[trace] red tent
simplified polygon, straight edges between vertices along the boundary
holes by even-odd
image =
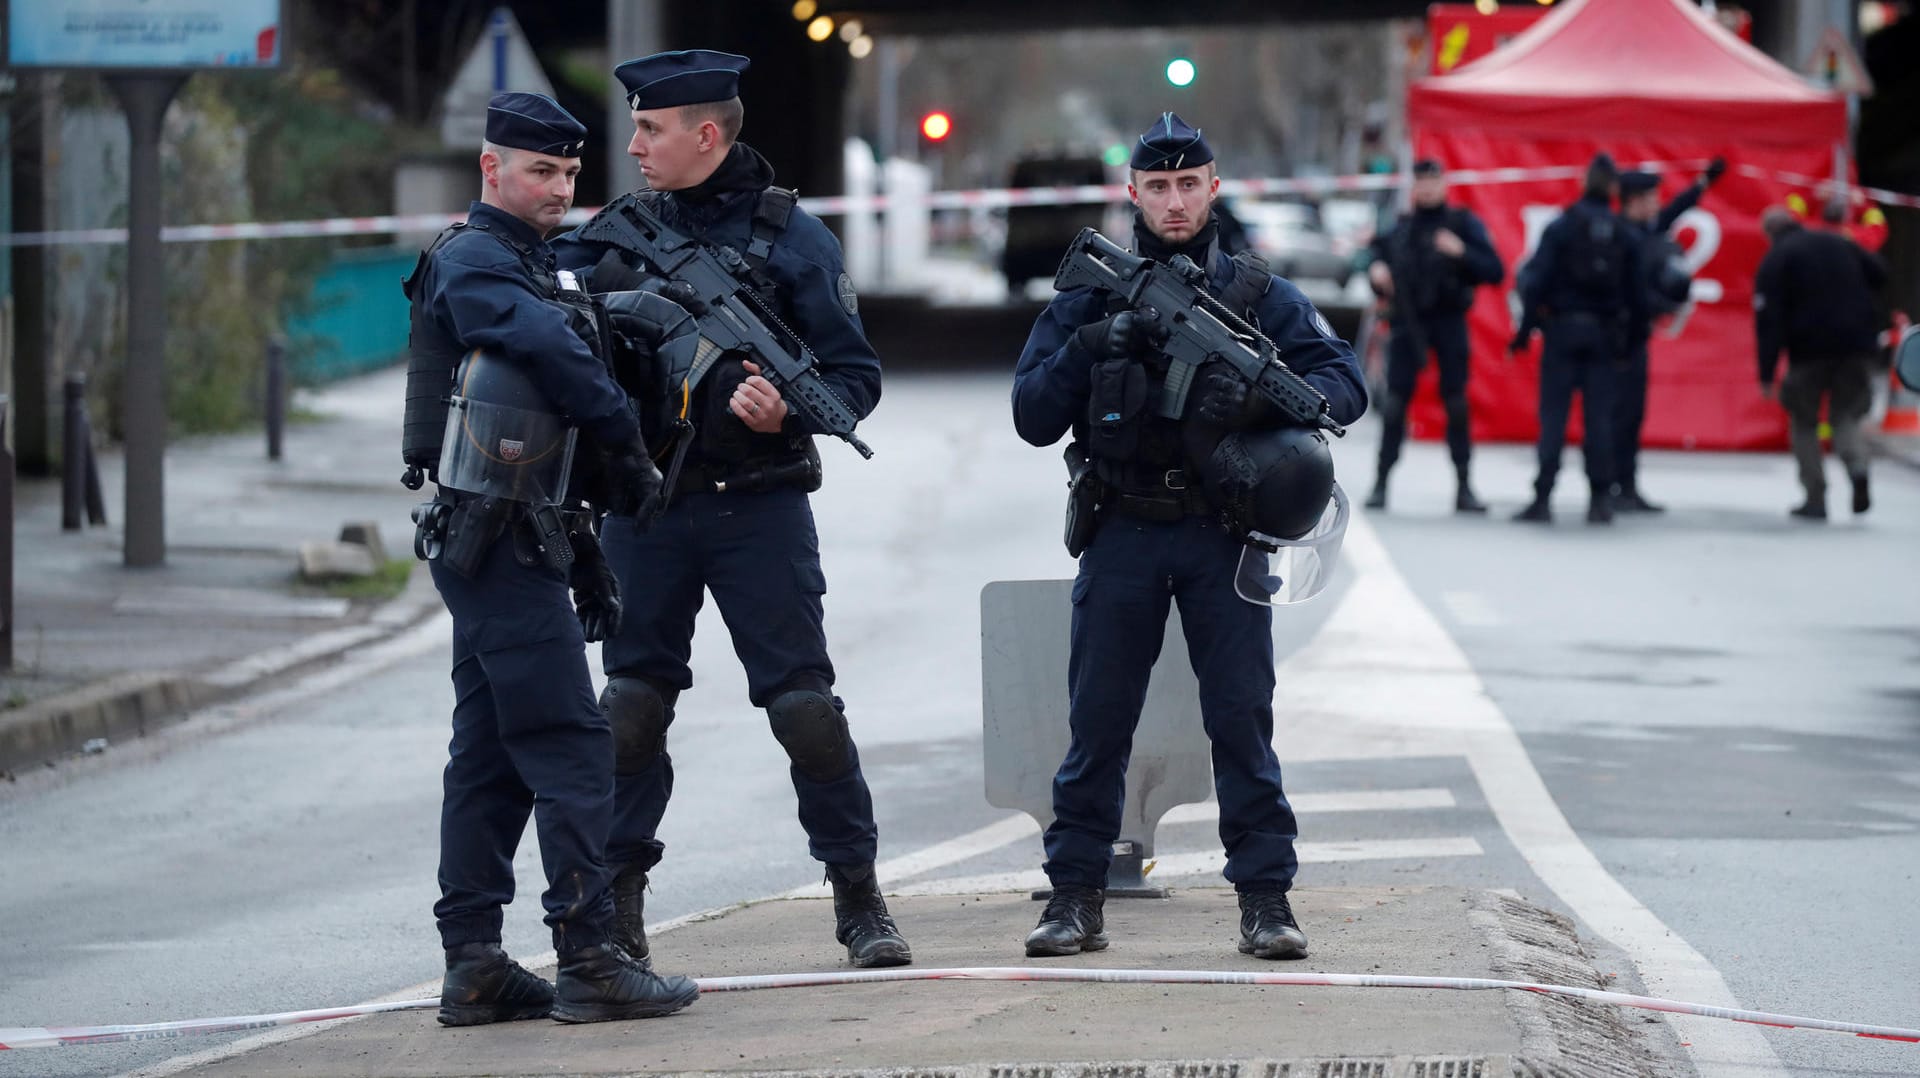
[[[1471,389],[1476,437],[1529,441],[1537,435],[1537,350],[1510,364],[1502,357],[1513,327],[1512,269],[1523,261],[1547,223],[1579,194],[1579,168],[1602,149],[1623,166],[1660,167],[1663,199],[1683,190],[1707,159],[1720,154],[1734,167],[1674,229],[1695,271],[1694,308],[1653,335],[1646,445],[1750,449],[1784,444],[1785,416],[1757,392],[1751,301],[1753,276],[1767,245],[1757,225],[1760,212],[1796,187],[1780,176],[1829,176],[1848,133],[1843,97],[1817,88],[1734,36],[1687,0],[1571,0],[1504,47],[1447,75],[1419,79],[1410,89],[1407,114],[1417,156],[1436,156],[1451,169],[1518,169],[1513,180],[1456,185],[1452,197],[1482,218],[1510,272],[1502,290],[1484,290],[1469,319],[1475,367]],[[1445,422],[1437,401],[1422,398],[1411,417],[1416,435],[1437,436]]]

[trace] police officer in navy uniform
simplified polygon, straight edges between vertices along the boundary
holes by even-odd
[[[1272,741],[1275,677],[1271,608],[1239,599],[1234,582],[1244,546],[1188,475],[1195,464],[1182,446],[1196,421],[1242,429],[1278,425],[1279,419],[1236,373],[1202,369],[1181,420],[1159,418],[1143,401],[1156,398],[1169,364],[1147,338],[1141,317],[1092,289],[1061,291],[1038,318],[1016,368],[1011,401],[1016,429],[1032,445],[1048,446],[1069,432],[1084,446],[1096,422],[1105,433],[1091,442],[1091,465],[1109,492],[1097,529],[1082,554],[1074,587],[1069,679],[1071,746],[1054,779],[1054,821],[1044,835],[1052,897],[1025,945],[1029,956],[1064,955],[1105,948],[1103,905],[1113,843],[1120,831],[1127,761],[1171,602],[1178,601],[1212,752],[1228,878],[1240,894],[1242,951],[1271,959],[1303,956],[1307,945],[1286,898],[1296,872],[1296,820],[1285,796]],[[1353,353],[1296,287],[1247,259],[1219,252],[1211,209],[1219,187],[1213,153],[1201,132],[1168,112],[1138,139],[1131,161],[1134,252],[1164,263],[1184,254],[1208,271],[1210,292],[1273,339],[1286,363],[1327,397],[1334,421],[1352,423],[1366,407],[1364,380]]]
[[[688,413],[696,432],[663,516],[644,532],[632,519],[610,518],[604,536],[608,558],[627,590],[624,624],[602,647],[608,685],[601,701],[616,735],[617,811],[610,853],[623,940],[637,953],[645,953],[643,894],[664,847],[655,836],[672,790],[673,768],[665,743],[678,698],[694,681],[688,663],[697,610],[711,591],[747,673],[751,704],[766,710],[773,733],[789,756],[800,822],[834,889],[837,939],[857,967],[894,966],[911,961],[910,949],[889,914],[874,872],[878,836],[870,797],[827,652],[822,597],[826,589],[808,495],[821,481],[813,431],[751,362],[728,356],[694,388]],[[646,56],[617,66],[636,128],[628,148],[651,188],[623,197],[644,199],[669,226],[693,238],[740,252],[762,280],[768,302],[814,353],[822,379],[862,418],[879,400],[882,368],[865,336],[838,242],[820,221],[794,204],[794,191],[773,187],[774,171],[761,154],[737,139],[744,114],[737,87],[748,58],[711,50],[687,50]],[[635,253],[577,239],[577,234],[556,241],[562,265],[593,269],[596,291],[628,286],[651,270]]]
[[[1535,328],[1544,326],[1545,342],[1541,362],[1539,400],[1538,472],[1533,499],[1514,519],[1539,523],[1551,522],[1550,496],[1559,470],[1573,391],[1578,388],[1582,394],[1584,427],[1583,455],[1590,488],[1588,523],[1605,524],[1613,520],[1610,491],[1614,478],[1614,404],[1620,368],[1626,363],[1630,342],[1647,333],[1648,312],[1639,245],[1633,233],[1613,211],[1612,200],[1618,188],[1618,170],[1610,155],[1601,152],[1588,166],[1582,196],[1547,227],[1521,278],[1522,323],[1508,349],[1510,357],[1526,345]]]
[[[1462,513],[1484,513],[1486,508],[1469,486],[1471,443],[1467,390],[1471,355],[1466,320],[1477,287],[1500,284],[1505,271],[1482,223],[1467,208],[1447,205],[1447,184],[1440,161],[1426,157],[1413,165],[1412,209],[1373,242],[1368,275],[1375,292],[1390,300],[1391,335],[1387,358],[1386,399],[1380,403],[1383,426],[1376,480],[1366,504],[1369,509],[1386,508],[1388,475],[1398,459],[1406,431],[1406,413],[1429,350],[1438,362],[1440,392],[1447,419],[1447,441],[1457,478],[1455,510]]]
[[[414,487],[425,470],[442,484],[435,506],[444,517],[429,570],[453,618],[453,734],[444,776],[438,925],[448,960],[439,1020],[454,1026],[539,1017],[582,1022],[664,1015],[692,1003],[698,988],[686,977],[662,977],[617,946],[605,854],[613,807],[612,738],[592,694],[581,619],[605,616],[613,594],[582,595],[582,611],[569,604],[569,575],[540,554],[556,540],[536,532],[530,511],[553,509],[450,488],[449,465],[414,438],[419,428],[452,426],[457,438],[471,428],[418,410],[448,393],[443,380],[438,393],[409,394],[407,453]],[[412,307],[410,375],[459,363],[467,390],[483,377],[530,386],[534,397],[582,432],[605,459],[607,500],[632,512],[660,489],[627,399],[556,301],[559,283],[545,235],[570,208],[586,129],[549,98],[532,93],[506,93],[491,99],[480,160],[484,189],[465,220],[434,241],[405,285]],[[542,898],[560,962],[553,986],[513,963],[500,948],[502,908],[514,894],[513,855],[531,814],[549,885]],[[499,473],[546,452],[519,440],[497,445]],[[584,556],[591,548],[591,529],[582,527],[572,542]]]
[[[1659,197],[1659,174],[1644,170],[1631,170],[1620,176],[1620,216],[1640,251],[1650,321],[1629,339],[1627,360],[1618,378],[1614,433],[1615,462],[1612,507],[1617,512],[1660,513],[1665,507],[1647,500],[1637,486],[1637,463],[1647,402],[1651,317],[1678,312],[1688,301],[1692,279],[1680,262],[1682,254],[1669,233],[1682,214],[1697,206],[1704,193],[1725,170],[1725,159],[1715,158],[1700,177],[1662,206]]]

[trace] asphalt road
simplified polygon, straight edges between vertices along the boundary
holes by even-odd
[[[1597,530],[1576,522],[1584,494],[1563,484],[1564,522],[1546,529],[1452,516],[1441,451],[1417,446],[1396,478],[1394,510],[1356,525],[1342,583],[1321,602],[1281,613],[1280,753],[1303,816],[1303,878],[1317,886],[1443,883],[1507,887],[1574,915],[1627,987],[1725,991],[1727,1004],[1868,1022],[1920,1026],[1920,947],[1909,912],[1920,848],[1920,591],[1911,584],[1920,477],[1888,466],[1876,473],[1879,504],[1865,521],[1793,527],[1783,514],[1796,492],[1785,455],[1652,455],[1643,485],[1674,511]],[[0,1026],[124,1023],[317,1007],[405,992],[439,975],[431,920],[439,783],[450,703],[443,622],[371,657],[0,792]],[[887,882],[919,890],[1030,879],[1039,846],[982,799],[979,591],[984,582],[1070,576],[1058,539],[1062,476],[1056,451],[1027,448],[1009,430],[1003,376],[898,377],[864,435],[880,454],[870,463],[827,445],[828,487],[815,499],[829,583],[829,636],[879,814]],[[780,755],[709,608],[695,642],[695,680],[672,734],[679,780],[648,910],[660,919],[816,884]],[[1916,1046],[1694,1021],[1674,1026],[1711,1071],[1864,1076],[1920,1072]],[[218,1046],[227,1038],[0,1054],[0,1075],[112,1074]],[[1202,881],[1218,868],[1217,840],[1205,808],[1184,809],[1158,831],[1159,879]],[[1525,449],[1498,446],[1480,454],[1479,489],[1502,512],[1519,507],[1531,473]],[[547,951],[532,842],[518,856],[525,898],[508,911],[507,947],[525,956]],[[1371,475],[1369,424],[1341,446],[1342,473],[1357,491]],[[982,962],[1017,953],[1025,921],[980,944]],[[657,948],[662,968],[698,971],[667,935]],[[842,958],[823,920],[818,962]]]

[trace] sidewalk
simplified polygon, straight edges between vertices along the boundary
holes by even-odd
[[[303,540],[333,540],[346,521],[376,522],[389,558],[412,560],[410,507],[422,497],[399,485],[398,413],[405,371],[395,368],[295,397],[295,410],[317,418],[288,425],[282,462],[268,461],[261,431],[178,441],[166,449],[167,559],[162,566],[134,570],[123,566],[124,462],[118,450],[102,452],[100,467],[109,527],[63,532],[58,479],[20,479],[16,493],[14,665],[0,675],[0,777],[85,749],[127,740],[203,706],[399,629],[438,608],[436,595],[421,571],[398,598],[382,603],[334,597],[297,581],[298,549]]]
[[[540,1021],[461,1029],[441,1028],[431,1010],[392,1012],[351,1020],[185,1071],[196,1076],[751,1074],[1005,1078],[1339,1075],[1348,1078],[1491,1078],[1496,1075],[1661,1076],[1685,1072],[1677,1046],[1654,1014],[1526,992],[1337,987],[969,981],[907,981],[706,994],[687,1010],[665,1019],[572,1026]],[[897,898],[893,910],[914,942],[916,969],[991,966],[1296,973],[1343,972],[1532,980],[1592,988],[1615,987],[1590,964],[1565,920],[1513,897],[1448,888],[1302,889],[1293,899],[1314,950],[1302,962],[1267,962],[1236,953],[1238,913],[1231,890],[1177,890],[1169,900],[1115,899],[1106,904],[1109,951],[1064,959],[1026,960],[1019,943],[1041,908],[1024,894],[948,895]],[[822,899],[785,899],[754,904],[650,936],[657,968],[709,977],[832,969],[841,965],[819,928],[831,919]]]

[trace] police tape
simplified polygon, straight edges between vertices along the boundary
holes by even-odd
[[[923,206],[931,210],[980,209],[1120,203],[1128,197],[1124,183],[1041,187],[971,189],[928,192],[911,196],[867,195],[816,196],[799,199],[799,206],[817,216],[877,213],[899,205]],[[176,243],[354,236],[437,231],[465,219],[464,213],[439,213],[330,218],[309,220],[168,226],[161,230],[161,242]],[[1221,193],[1230,196],[1326,195],[1397,190],[1407,182],[1403,173],[1221,180]],[[1452,170],[1445,175],[1450,184],[1464,186],[1537,182],[1579,178],[1586,166],[1545,166]],[[128,232],[123,227],[10,233],[0,237],[0,247],[125,244]],[[1744,165],[1735,167],[1742,174],[1820,190],[1833,190],[1835,181]],[[1920,196],[1848,184],[1882,204],[1920,208]],[[1634,166],[1659,170],[1704,167],[1705,161],[1639,162]],[[600,207],[587,207],[570,210],[561,224],[578,225],[589,219]]]
[[[1510,990],[1579,999],[1618,1006],[1770,1026],[1844,1033],[1870,1039],[1920,1044],[1920,1029],[1881,1026],[1706,1005],[1583,987],[1501,979],[1362,974],[1025,967],[968,967],[954,968],[866,970],[701,978],[696,981],[701,993],[710,993],[928,980],[1123,983],[1382,988],[1479,991]],[[439,999],[427,998],[317,1010],[121,1026],[0,1028],[0,1050],[162,1040],[185,1036],[245,1031],[361,1017],[371,1014],[438,1007]]]

